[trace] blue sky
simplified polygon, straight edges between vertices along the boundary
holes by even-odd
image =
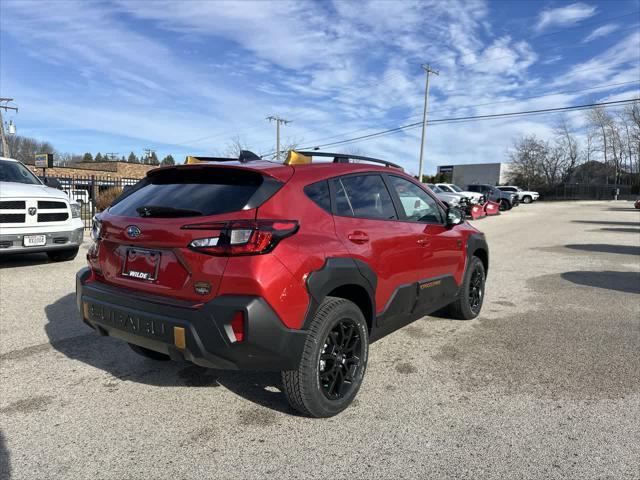
[[[282,139],[308,146],[420,121],[425,77],[419,64],[429,62],[441,72],[431,83],[430,110],[432,119],[555,107],[640,96],[640,4],[638,0],[568,2],[552,1],[326,1],[320,2],[256,1],[55,1],[1,0],[0,5],[0,96],[15,98],[20,110],[17,115],[9,114],[21,134],[49,141],[61,152],[109,152],[141,154],[144,148],[155,148],[161,157],[170,152],[179,160],[188,154],[221,154],[235,135],[259,154],[274,150],[275,127],[264,118],[276,114],[294,121],[283,129]],[[428,127],[425,173],[433,173],[437,164],[501,161],[516,137],[530,132],[549,139],[558,115],[549,115]],[[417,172],[420,128],[344,146],[339,150],[387,158]],[[582,126],[582,114],[569,115],[576,129]]]

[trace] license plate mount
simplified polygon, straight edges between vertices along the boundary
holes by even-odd
[[[153,250],[134,248],[128,248],[126,252],[122,271],[122,275],[133,279],[152,282],[157,280],[161,256],[161,252]]]

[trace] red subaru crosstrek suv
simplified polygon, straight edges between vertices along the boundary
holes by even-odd
[[[370,343],[425,315],[446,307],[454,318],[471,319],[478,315],[482,306],[489,251],[483,234],[464,221],[461,211],[447,208],[424,186],[393,163],[364,157],[314,152],[291,152],[285,164],[262,160],[244,151],[239,162],[219,159],[153,170],[94,221],[88,265],[77,274],[77,303],[84,321],[99,333],[126,340],[137,353],[155,359],[185,360],[210,368],[282,371],[283,388],[292,407],[309,416],[329,417],[345,409],[356,396],[364,376]]]

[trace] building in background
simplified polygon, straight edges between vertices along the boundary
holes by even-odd
[[[79,163],[72,166],[58,166],[46,169],[46,177],[87,177],[94,176],[106,178],[123,179],[143,179],[148,171],[158,167],[153,165],[139,164],[117,161],[109,161],[107,162],[91,162]],[[38,168],[33,165],[26,166],[31,169],[35,174],[41,177],[45,174],[41,168]]]
[[[482,164],[467,164],[438,166],[438,173],[447,176],[450,182],[462,187],[473,184],[481,184],[500,185],[509,183],[510,167],[510,163],[484,163]]]

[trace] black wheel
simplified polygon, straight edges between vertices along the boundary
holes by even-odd
[[[70,249],[58,250],[50,251],[46,252],[49,259],[53,261],[68,261],[73,260],[77,255],[80,247],[75,247]]]
[[[171,359],[168,355],[158,352],[136,345],[128,343],[129,347],[136,353],[144,357],[155,360],[160,361],[167,361]]]
[[[504,200],[504,199],[500,201],[499,206],[499,210],[502,211],[510,210],[511,209],[511,205],[508,200]]]
[[[456,300],[448,306],[449,313],[453,318],[461,320],[469,320],[478,316],[482,307],[485,291],[485,279],[486,277],[484,265],[480,259],[474,256],[471,259],[467,268],[459,296]]]
[[[532,203],[532,197],[527,195],[523,199],[523,203],[526,204]]]
[[[349,406],[357,394],[364,376],[368,355],[368,330],[365,318],[359,308],[352,302],[341,298],[327,297],[322,303],[312,321],[300,364],[297,370],[282,371],[282,380],[285,393],[290,404],[293,408],[306,415],[319,418],[329,417],[339,413]]]

